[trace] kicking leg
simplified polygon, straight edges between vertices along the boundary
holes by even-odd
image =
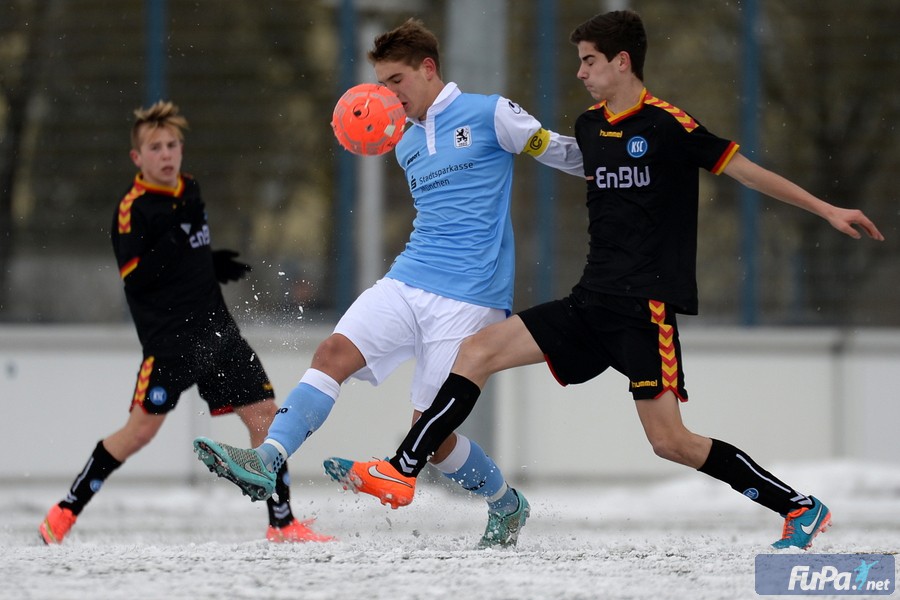
[[[194,446],[199,458],[212,472],[233,482],[254,501],[268,498],[275,492],[276,474],[291,455],[296,452],[305,440],[322,425],[329,414],[340,391],[340,383],[365,365],[365,361],[357,348],[345,336],[334,334],[318,346],[312,366],[304,375],[300,382],[289,394],[283,406],[278,410],[262,444],[253,449],[240,449],[202,437],[194,439]]]
[[[315,519],[299,521],[293,515],[290,502],[290,478],[287,462],[284,462],[276,473],[274,494],[266,500],[269,525],[266,534],[267,540],[278,543],[287,542],[330,541],[333,537],[320,534],[310,528]],[[255,447],[262,443],[278,408],[273,398],[258,403],[237,408],[236,412],[247,427],[250,434],[251,445]]]

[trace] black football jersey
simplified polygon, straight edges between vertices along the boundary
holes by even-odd
[[[141,342],[145,349],[157,351],[180,348],[201,330],[230,319],[213,266],[209,230],[204,211],[202,223],[180,223],[177,211],[184,203],[202,202],[197,181],[186,175],[182,176],[176,189],[150,185],[138,175],[128,191],[116,206],[111,229],[111,239],[129,307]]]
[[[700,167],[719,175],[739,148],[736,143],[713,135],[691,116],[674,106],[652,96],[645,89],[638,104],[619,114],[612,114],[604,103],[596,104],[577,118],[574,135],[583,154],[587,188],[590,245],[586,265],[579,285],[596,292],[652,299],[668,303],[678,312],[695,315],[698,310],[696,264],[699,176]]]

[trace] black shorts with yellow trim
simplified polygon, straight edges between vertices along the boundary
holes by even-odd
[[[542,351],[554,376],[561,385],[584,383],[611,368],[625,375],[629,380],[629,389],[635,400],[655,399],[670,390],[682,401],[687,401],[688,395],[685,387],[677,325],[674,311],[667,312],[665,303],[648,299],[610,295],[576,287],[568,297],[535,306],[517,313]]]
[[[235,408],[249,405],[274,398],[274,390],[259,357],[244,338],[237,331],[229,331],[226,327],[226,333],[193,340],[180,352],[166,351],[152,354],[145,350],[131,406],[139,406],[149,414],[164,414],[174,409],[182,393],[194,384],[198,386],[199,395],[209,406],[210,414],[214,416],[233,412]]]

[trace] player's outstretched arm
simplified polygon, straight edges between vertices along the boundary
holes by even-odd
[[[574,137],[561,135],[553,131],[541,129],[529,139],[529,141],[521,152],[533,156],[538,162],[579,178],[584,178],[583,156]]]
[[[738,152],[725,168],[724,173],[746,186],[783,202],[802,208],[825,219],[837,230],[855,239],[859,239],[861,235],[857,227],[865,232],[870,238],[880,241],[885,239],[871,220],[861,210],[840,208],[814,196],[799,186],[781,176],[758,165]]]

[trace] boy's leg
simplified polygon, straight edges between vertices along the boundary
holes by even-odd
[[[451,372],[438,392],[430,407],[421,413],[421,417],[417,419],[390,461],[392,466],[405,476],[415,478],[425,466],[432,455],[465,420],[472,411],[481,392],[480,388],[469,380]]]
[[[365,359],[353,343],[344,335],[334,334],[319,345],[314,356],[312,367],[306,371],[300,382],[288,395],[282,407],[278,409],[262,444],[250,449],[238,448],[203,437],[194,439],[194,447],[199,459],[214,473],[232,482],[254,501],[268,499],[275,492],[276,474],[291,455],[298,450],[307,437],[317,430],[328,416],[340,391],[340,382],[365,366]]]
[[[638,410],[648,438],[659,456],[695,468],[701,472],[726,483],[736,491],[786,518],[782,539],[775,543],[776,547],[796,546],[806,548],[817,534],[829,526],[831,515],[827,507],[814,497],[800,493],[757,464],[748,454],[726,442],[697,435],[687,430],[682,423],[677,399],[669,392],[656,400],[637,400]]]
[[[80,513],[100,489],[109,475],[118,468],[132,455],[141,449],[154,438],[165,419],[165,414],[147,414],[139,403],[134,403],[125,425],[119,430],[98,442],[82,470],[74,480],[65,498],[51,508],[39,528],[40,536],[46,544],[56,544],[61,543]]]
[[[799,547],[804,549],[810,547],[815,536],[829,527],[831,522],[831,512],[819,499],[798,492],[758,465],[744,452],[728,443],[713,439],[708,458],[698,470],[727,483],[735,490],[754,501],[780,514],[785,520],[781,538],[772,544],[775,548]]]
[[[105,449],[101,440],[97,445],[82,470],[73,482],[69,491],[64,499],[52,507],[39,527],[39,533],[45,544],[57,544],[61,543],[85,506],[101,488],[106,478],[123,463],[117,460]]]
[[[325,535],[317,532],[311,528],[316,519],[312,518],[300,521],[293,516],[290,505],[290,478],[286,461],[276,474],[275,494],[266,501],[270,524],[267,530],[266,537],[270,542],[280,543],[285,542],[324,542],[334,540],[333,536]]]
[[[64,500],[58,504],[62,507],[68,509],[76,516],[80,515],[85,506],[101,488],[107,477],[124,463],[108,453],[101,439],[97,444],[82,470],[74,480]]]
[[[413,500],[416,476],[444,442],[465,420],[472,410],[481,392],[479,382],[483,385],[492,373],[517,366],[539,363],[544,356],[530,330],[518,314],[485,327],[461,343],[451,372],[438,390],[428,407],[414,424],[391,459],[371,462],[357,462],[347,459],[333,457],[325,461],[326,472],[346,487],[378,497],[382,502],[395,508],[409,504]],[[374,476],[369,469],[378,471]]]
[[[75,479],[66,498],[52,508],[39,528],[41,536],[45,543],[60,543],[86,505],[100,489],[109,475],[154,438],[164,422],[166,413],[175,407],[183,390],[190,384],[192,375],[181,360],[145,355],[139,368],[128,419],[123,427],[98,443],[80,474]]]
[[[544,360],[544,356],[532,334],[519,315],[514,315],[506,319],[482,328],[461,343],[449,374],[420,418],[414,424],[390,461],[391,465],[405,476],[416,477],[430,457],[434,454],[447,437],[462,425],[473,409],[484,385],[493,373],[520,366],[538,363]]]
[[[681,419],[678,401],[670,391],[655,400],[636,400],[636,406],[649,441],[659,456],[691,467],[728,484],[735,490],[756,502],[782,515],[797,509],[810,506],[812,502],[809,497],[798,492],[755,463],[746,453],[726,443],[695,434],[685,427]]]
[[[266,434],[272,423],[278,409],[273,397],[250,405],[236,407],[235,411],[244,423],[248,430],[251,447],[256,447],[263,443]],[[289,475],[286,461],[276,474],[274,495],[266,500],[269,523],[269,529],[279,529],[288,525],[294,520],[290,504]]]
[[[459,433],[452,435],[455,439],[455,445],[444,459],[432,464],[447,477],[471,493],[483,497],[487,503],[489,512],[489,522],[479,545],[483,547],[516,545],[519,531],[529,515],[530,509],[524,496],[508,485],[498,466],[484,451],[478,444]]]
[[[276,487],[276,474],[287,460],[314,431],[318,429],[330,413],[340,388],[339,384],[326,374],[315,369],[309,369],[298,384],[289,394],[283,406],[278,410],[262,444],[252,449],[238,448],[200,436],[193,441],[199,459],[214,473],[233,482],[254,501],[272,497]]]
[[[340,383],[324,372],[310,367],[305,373],[298,384],[288,395],[282,407],[278,410],[262,445],[275,448],[284,460],[293,455],[307,438],[321,426],[329,415],[340,392]],[[267,449],[263,459],[270,470],[277,461],[277,457],[271,456],[271,450]]]

